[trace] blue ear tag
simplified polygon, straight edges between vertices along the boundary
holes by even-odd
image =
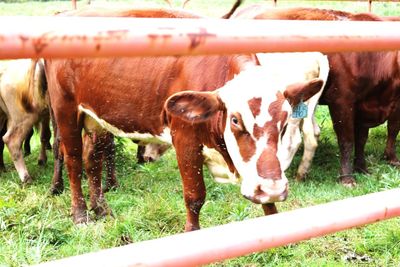
[[[292,118],[301,119],[307,117],[308,112],[308,108],[306,104],[301,100],[297,106],[293,108]]]

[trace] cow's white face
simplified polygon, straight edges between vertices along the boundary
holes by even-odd
[[[241,193],[247,198],[256,203],[268,203],[286,200],[288,189],[288,181],[281,167],[278,156],[281,141],[280,137],[291,113],[292,108],[285,98],[283,92],[286,88],[284,84],[265,73],[261,67],[256,67],[242,72],[224,87],[219,90],[218,94],[225,106],[227,114],[224,135],[227,149],[237,170],[242,178]]]
[[[303,102],[320,90],[323,81],[317,79],[301,83],[288,85],[280,79],[269,76],[261,67],[254,67],[243,71],[223,87],[214,92],[184,92],[174,95],[167,101],[166,109],[174,115],[191,122],[204,122],[218,111],[224,112],[226,120],[223,134],[227,150],[236,169],[242,178],[241,185],[241,191],[244,196],[253,202],[262,204],[286,200],[288,191],[288,181],[283,171],[278,157],[282,136],[288,119],[292,112],[291,104],[296,105],[302,98]]]

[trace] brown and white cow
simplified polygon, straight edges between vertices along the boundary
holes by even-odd
[[[22,143],[32,129],[32,127],[42,119],[48,118],[48,101],[46,96],[47,84],[42,61],[36,61],[25,59],[15,60],[2,62],[2,73],[0,79],[0,131],[2,134],[2,139],[7,146],[19,176],[23,183],[31,183],[32,179],[28,172],[23,158],[22,147]],[[39,158],[39,163],[43,163],[47,161],[46,152],[46,147],[50,138],[50,132],[42,128],[41,146],[41,150]],[[1,142],[1,153],[5,145]],[[0,160],[3,161],[2,155]]]
[[[387,121],[388,125],[388,137],[384,155],[390,163],[396,166],[400,165],[395,152],[395,141],[400,128],[400,56],[398,51],[388,51],[386,52],[361,52],[331,53],[327,54],[330,66],[330,72],[326,86],[320,102],[328,105],[339,144],[341,169],[340,174],[340,181],[347,186],[352,186],[356,184],[353,174],[353,167],[351,163],[351,158],[354,146],[355,151],[354,164],[354,171],[367,173],[364,149],[367,140],[369,128],[375,127]],[[386,20],[398,20],[398,18],[381,18],[375,15],[368,13],[353,14],[348,12],[313,8],[279,8],[273,9],[260,5],[254,5],[240,11],[235,15],[255,19],[317,20],[379,21]]]
[[[81,190],[82,158],[85,162],[89,183],[91,207],[99,217],[111,213],[101,191],[101,152],[103,148],[102,137],[106,130],[114,134],[150,143],[172,143],[175,149],[179,168],[182,178],[187,214],[186,231],[199,229],[199,213],[205,199],[205,186],[202,173],[204,159],[202,152],[204,147],[214,149],[221,154],[232,172],[240,174],[242,179],[241,192],[247,198],[256,203],[262,204],[267,214],[276,207],[271,203],[285,200],[288,192],[288,183],[278,158],[282,133],[292,112],[292,106],[299,104],[301,97],[305,101],[319,91],[323,83],[319,78],[306,82],[288,83],[268,74],[251,55],[233,55],[229,56],[138,57],[134,58],[46,60],[45,65],[51,103],[59,130],[71,187],[73,219],[77,224],[88,221],[86,204]],[[109,16],[152,17],[154,13],[151,9],[142,11],[106,13]],[[96,141],[82,156],[82,128],[90,136],[96,135]],[[173,11],[158,10],[156,17],[171,17]],[[176,18],[194,18],[193,14],[180,12]],[[86,15],[81,10],[79,15]]]

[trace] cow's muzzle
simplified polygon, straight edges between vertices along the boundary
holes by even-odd
[[[269,179],[263,179],[261,182],[256,184],[251,192],[247,192],[243,194],[244,197],[257,204],[263,204],[277,202],[285,201],[288,195],[288,183],[287,179],[281,179],[277,180]]]

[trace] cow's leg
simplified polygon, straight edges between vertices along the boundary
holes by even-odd
[[[33,128],[31,128],[26,137],[24,141],[24,156],[27,156],[31,154],[31,150],[30,141],[34,133],[34,132]]]
[[[270,215],[278,213],[275,203],[268,203],[266,204],[262,204],[262,207],[265,215]]]
[[[388,134],[386,146],[384,153],[384,157],[389,163],[390,164],[394,166],[400,167],[400,162],[396,154],[396,139],[398,134],[400,130],[400,107],[398,107],[394,113],[389,117],[387,124],[387,130]]]
[[[104,154],[106,170],[107,174],[106,175],[105,186],[103,190],[103,192],[107,192],[118,187],[119,185],[116,179],[115,170],[115,149],[114,136],[111,134],[107,134],[105,137],[105,141],[106,143],[104,149]]]
[[[89,134],[84,134],[84,142],[83,157],[85,164],[86,174],[88,178],[89,183],[90,199],[92,209],[98,217],[103,217],[107,215],[111,215],[111,210],[109,209],[104,197],[102,190],[102,161],[104,152],[104,148],[106,144],[107,140],[106,135],[93,133]]]
[[[2,137],[4,142],[7,146],[16,169],[21,180],[24,184],[28,184],[32,183],[32,179],[27,170],[24,160],[22,150],[22,144],[26,136],[33,125],[32,120],[28,119],[19,122],[17,126],[13,121],[8,121],[7,130],[6,134]]]
[[[4,121],[0,118],[0,172],[3,171],[5,171],[4,159],[3,156],[4,147],[4,143],[2,138],[4,134],[5,134],[7,130],[6,126],[6,122]]]
[[[51,149],[50,141],[51,135],[51,133],[49,123],[50,117],[49,119],[49,115],[47,112],[44,114],[42,114],[42,116],[40,124],[40,130],[41,136],[40,134],[41,147],[38,162],[39,165],[44,166],[47,161],[46,149]]]
[[[196,141],[196,137],[193,132],[189,133],[186,131],[175,131],[173,137],[173,141],[176,152],[179,170],[182,178],[184,198],[187,212],[187,217],[185,227],[185,231],[191,231],[200,229],[199,218],[200,210],[204,203],[206,195],[206,190],[203,177],[203,166],[204,160],[202,156],[202,146],[199,146]]]
[[[305,118],[303,122],[302,128],[304,141],[304,150],[301,162],[298,168],[296,176],[296,181],[302,181],[305,177],[309,170],[317,148],[318,147],[318,143],[320,132],[319,127],[313,116],[312,118]]]
[[[359,125],[358,124],[355,128],[355,146],[354,167],[354,171],[367,174],[368,172],[365,159],[365,151],[364,153],[365,145],[366,143],[368,138],[369,128],[363,127]]]
[[[86,203],[83,194],[81,185],[82,175],[82,135],[81,137],[82,128],[77,120],[78,116],[76,111],[74,111],[74,103],[71,103],[72,107],[63,102],[64,106],[57,107],[53,106],[55,115],[57,120],[57,125],[61,140],[62,148],[65,164],[67,168],[70,185],[71,195],[71,206],[73,219],[74,223],[85,223],[89,221]],[[71,110],[67,114],[64,110]],[[57,101],[52,101],[52,103],[57,103]]]
[[[353,170],[351,162],[351,158],[353,150],[354,140],[354,106],[349,106],[345,108],[338,106],[329,105],[329,108],[333,123],[333,126],[336,133],[340,152],[340,162],[341,166],[340,173],[340,182],[345,186],[349,187],[353,187],[357,184],[353,176]]]
[[[52,113],[51,112],[51,117],[53,126],[54,138],[53,145],[54,165],[54,169],[52,181],[51,190],[50,191],[52,195],[58,195],[62,193],[64,189],[64,184],[62,174],[64,159],[63,153],[61,147],[60,138],[58,128],[54,119],[54,117]]]
[[[137,157],[137,163],[139,164],[143,164],[147,161],[144,160],[144,156],[143,156],[145,152],[146,147],[143,145],[139,145],[138,143],[137,148],[137,154],[136,159]]]

